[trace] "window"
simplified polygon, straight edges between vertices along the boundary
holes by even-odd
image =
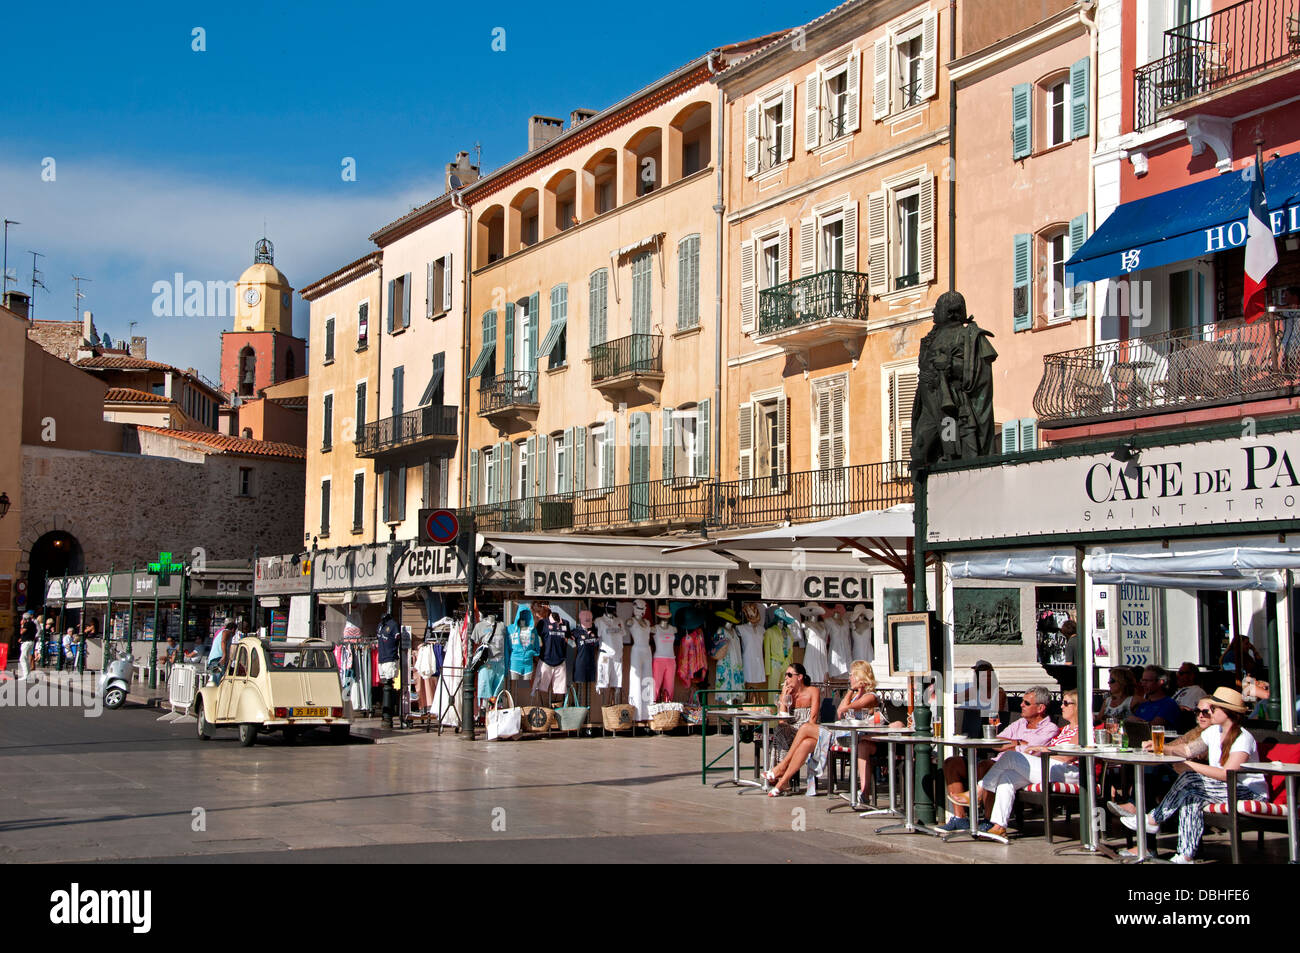
[[[827,220],[823,220],[821,228],[821,239],[819,251],[820,259],[818,271],[835,271],[844,270],[844,227],[843,216]]]
[[[364,527],[364,482],[365,478],[364,471],[354,471],[353,518],[353,532],[362,532]]]
[[[871,193],[867,198],[868,279],[871,294],[879,295],[923,285],[934,280],[935,208],[934,176],[923,167],[885,180],[881,191]],[[851,265],[856,255],[856,247],[850,255],[847,248],[845,254]],[[851,238],[851,229],[846,228],[845,242]]]
[[[431,368],[431,375],[417,407],[441,407],[445,404],[444,388],[445,352],[439,352],[432,355]]]
[[[632,259],[632,313],[631,330],[633,334],[649,334],[651,330],[652,286],[652,270],[651,253],[645,252]]]
[[[709,457],[710,401],[704,400],[697,405],[680,408],[665,407],[662,412],[663,434],[662,475],[665,482],[680,478],[693,479],[706,478],[709,474]]]
[[[395,468],[384,471],[383,478],[383,510],[382,517],[385,522],[399,522],[404,520],[406,516],[406,501],[407,469],[404,465],[400,465]]]
[[[896,91],[895,111],[902,111],[919,104],[924,65],[921,46],[921,38],[919,33],[898,41],[895,48],[897,57],[899,84]]]
[[[789,229],[784,221],[780,221],[755,230],[750,241],[741,244],[741,326],[743,332],[750,333],[756,330],[760,292],[789,281]]]
[[[569,431],[552,434],[550,440],[552,449],[553,465],[553,476],[551,482],[555,492],[560,494],[567,493],[571,488],[569,484],[569,476],[571,472],[571,462],[569,458],[570,446],[568,442]]]
[[[252,496],[253,476],[253,470],[249,467],[239,467],[239,484],[238,495],[242,497],[248,497]]]
[[[518,371],[531,373],[536,371],[538,348],[539,293],[534,293],[528,297],[507,303],[503,331],[502,347],[504,359],[504,373],[509,374]]]
[[[915,286],[919,280],[920,189],[897,192],[895,202],[898,258],[896,268],[895,289]]]
[[[240,351],[239,362],[239,373],[238,384],[240,396],[252,396],[255,392],[256,370],[256,357],[252,346],[246,346]],[[156,384],[152,391],[159,394],[164,393]]]
[[[431,318],[438,317],[450,311],[452,304],[452,275],[451,268],[452,256],[450,253],[427,264],[426,296],[426,317]]]
[[[605,181],[596,183],[596,203],[597,213],[600,214],[613,210],[615,204],[614,199],[614,189],[615,183],[612,177]]]
[[[781,87],[768,91],[746,108],[745,129],[746,138],[745,149],[746,175],[752,176],[772,168],[791,158],[793,153],[794,86],[787,83]]]
[[[762,168],[771,168],[781,161],[783,150],[782,136],[786,125],[783,115],[783,104],[780,99],[764,105],[762,116],[763,124],[762,128],[763,150],[761,161]]]
[[[615,425],[613,421],[605,424],[595,424],[589,428],[590,436],[589,450],[587,454],[588,466],[586,485],[593,489],[607,489],[615,485],[614,467],[615,457]]]
[[[489,504],[498,502],[498,474],[499,456],[493,448],[482,451],[482,463],[484,478],[484,497]]]
[[[888,461],[895,462],[888,477],[895,480],[909,480],[908,462],[911,456],[912,430],[912,411],[919,380],[918,368],[916,364],[882,367],[882,409],[884,413],[883,445]]]
[[[548,357],[548,368],[554,369],[566,366],[567,357],[567,284],[561,284],[552,288],[550,294],[550,324],[539,353]]]
[[[529,448],[529,441],[522,440],[517,442],[514,455],[518,460],[515,489],[515,499],[526,499],[532,495],[531,486],[532,469]]]
[[[355,432],[359,434],[362,430],[366,422],[367,403],[367,381],[361,381],[356,384],[355,393]]]
[[[761,249],[761,268],[762,282],[759,290],[766,290],[782,283],[784,277],[781,270],[779,238],[770,238],[762,242]]]
[[[1026,452],[1038,448],[1036,418],[1023,418],[1007,422],[1002,424],[1002,452],[1006,454]]]
[[[1047,137],[1046,146],[1051,147],[1065,142],[1069,137],[1068,115],[1069,99],[1069,81],[1062,80],[1050,86],[1047,92]]]
[[[357,316],[357,351],[366,348],[368,344],[368,332],[369,300],[359,302]]]
[[[557,226],[558,230],[562,231],[567,230],[577,224],[575,209],[575,203],[571,198],[566,200],[558,201],[556,206]]]
[[[411,274],[407,273],[388,282],[387,311],[387,326],[390,334],[410,326],[410,304]]]
[[[898,25],[874,42],[872,59],[873,77],[873,118],[881,120],[920,105],[935,96],[938,28],[936,13],[930,12],[920,19]]]
[[[1048,323],[1070,317],[1071,310],[1067,298],[1065,283],[1065,263],[1069,256],[1069,234],[1064,228],[1045,237],[1044,242],[1046,254],[1046,272],[1044,313]]]
[[[538,239],[538,215],[535,209],[533,211],[524,213],[521,222],[521,242],[526,247],[537,243]]]
[[[333,417],[333,393],[327,393],[323,399],[322,436],[322,451],[327,451],[331,449],[332,445]]]
[[[324,360],[325,365],[333,362],[334,358],[334,343],[335,321],[334,316],[326,317],[324,329],[324,347],[325,351]]]
[[[816,470],[842,469],[847,460],[847,433],[846,429],[848,385],[846,374],[813,381],[813,457]]]
[[[699,326],[699,265],[700,235],[685,236],[678,244],[678,301],[677,330],[684,330]]]
[[[321,486],[320,536],[325,537],[329,536],[330,526],[330,478],[322,479]]]
[[[826,118],[825,141],[832,141],[848,133],[848,79],[847,68],[838,71],[826,78],[824,88],[826,99]]]

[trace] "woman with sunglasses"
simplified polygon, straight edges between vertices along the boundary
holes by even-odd
[[[1259,759],[1255,738],[1242,725],[1247,709],[1240,693],[1227,687],[1221,687],[1198,703],[1198,722],[1204,722],[1203,709],[1208,707],[1210,724],[1202,731],[1198,740],[1205,744],[1207,763],[1187,760],[1173,767],[1179,778],[1159,805],[1143,819],[1148,833],[1156,833],[1161,823],[1176,813],[1179,818],[1177,855],[1172,859],[1174,863],[1191,864],[1199,847],[1204,830],[1203,807],[1209,803],[1225,803],[1229,795],[1226,783],[1228,769],[1238,770],[1244,763]],[[1239,800],[1258,800],[1268,796],[1263,775],[1246,773],[1237,777],[1236,791],[1231,794]],[[1136,830],[1137,818],[1134,813],[1121,813],[1121,822],[1131,830]]]
[[[772,745],[779,750],[787,750],[778,767],[766,775],[768,783],[773,785],[768,796],[782,796],[788,789],[789,781],[807,759],[816,745],[821,701],[820,690],[813,685],[803,665],[799,663],[790,663],[785,669],[779,713],[795,715],[792,723],[777,726]]]

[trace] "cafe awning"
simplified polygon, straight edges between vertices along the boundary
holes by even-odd
[[[1066,263],[1067,284],[1097,281],[1212,254],[1221,250],[1244,246],[1246,237],[1245,221],[1252,182],[1241,170],[1119,205]],[[1300,203],[1300,154],[1291,154],[1264,163],[1263,176],[1275,236],[1300,231],[1300,220],[1296,208]]]

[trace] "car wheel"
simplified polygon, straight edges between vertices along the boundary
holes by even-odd
[[[104,700],[105,707],[114,710],[118,709],[123,705],[126,698],[126,693],[121,687],[115,687],[110,689],[105,693]]]
[[[249,747],[253,746],[256,740],[258,730],[257,725],[250,723],[244,723],[239,725],[239,741],[241,746],[245,747]]]
[[[283,737],[286,744],[291,745],[295,744],[299,735],[299,729],[295,727],[287,727],[282,730]]]
[[[201,699],[197,706],[196,711],[197,733],[200,740],[210,740],[212,736],[213,726],[205,720]]]
[[[331,741],[335,744],[342,744],[347,743],[350,737],[350,725],[335,725],[330,727],[330,735]]]

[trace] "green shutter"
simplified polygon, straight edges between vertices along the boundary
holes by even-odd
[[[697,477],[705,477],[709,475],[711,421],[710,416],[710,401],[706,399],[699,402],[697,414],[695,460],[695,472]]]
[[[649,435],[650,423],[649,414],[645,412],[630,414],[629,421],[630,471],[630,482],[635,484],[646,483],[649,479]],[[607,446],[612,452],[613,448],[607,431]],[[611,473],[613,468],[611,458],[609,468]]]
[[[1017,234],[1013,241],[1013,331],[1020,331],[1032,328],[1032,258],[1033,236],[1029,234]]]
[[[1069,229],[1070,257],[1077,255],[1085,243],[1088,233],[1088,216],[1086,212],[1070,220]],[[1072,287],[1072,275],[1067,268],[1066,273],[1066,283],[1071,292],[1070,311],[1071,315],[1076,317],[1085,315],[1087,310],[1086,282],[1077,288]]]
[[[679,244],[678,277],[678,305],[677,326],[678,330],[693,328],[699,324],[699,235],[685,237]]]
[[[1031,121],[1032,93],[1032,85],[1027,83],[1014,86],[1012,92],[1012,137],[1013,159],[1020,159],[1030,155],[1032,148]]]
[[[1012,421],[1002,424],[1002,454],[1011,454],[1017,452],[1019,435],[1018,421]]]
[[[663,407],[662,412],[662,477],[665,482],[673,481],[674,477],[673,407]]]
[[[1089,59],[1086,57],[1072,64],[1070,72],[1070,132],[1072,140],[1087,137],[1089,132],[1089,86],[1090,66]]]
[[[467,494],[470,506],[478,506],[478,450],[471,450],[469,453],[469,493]]]
[[[394,306],[395,284],[394,280],[387,281],[387,305],[386,309],[387,319],[387,329],[390,334],[394,329],[394,318],[395,310]]]
[[[651,253],[643,253],[634,259],[632,265],[632,322],[631,333],[636,334],[649,334],[651,326]]]
[[[602,488],[608,488],[615,485],[615,441],[617,424],[615,419],[610,419],[604,429],[601,453],[601,469],[602,475],[601,484]],[[630,420],[629,427],[629,442],[633,439]],[[647,459],[646,474],[643,480],[648,479],[648,457]],[[645,427],[648,431],[648,414],[642,414],[647,420]],[[648,433],[643,441],[648,445]],[[636,418],[635,413],[631,418]]]
[[[410,327],[410,306],[412,287],[412,273],[406,273],[403,278],[402,328]]]
[[[536,482],[539,496],[547,496],[549,492],[549,456],[548,451],[549,439],[547,434],[538,434],[536,440],[536,453],[535,464],[537,472]]]
[[[516,308],[514,302],[507,302],[505,310],[505,323],[502,344],[504,351],[502,364],[503,374],[509,374],[514,371],[515,343],[515,316]]]
[[[529,298],[529,320],[526,332],[525,347],[526,367],[523,369],[531,373],[537,370],[538,343],[538,330],[540,321],[539,302],[539,292],[534,292]]]
[[[580,426],[572,428],[572,439],[570,447],[572,478],[570,482],[570,490],[577,491],[585,490],[586,484],[586,450],[587,428]]]
[[[537,476],[535,468],[537,459],[537,445],[535,436],[531,436],[526,439],[524,446],[523,454],[528,473],[528,481],[521,492],[521,498],[526,498],[535,495],[534,489],[537,481]]]
[[[500,450],[498,472],[498,482],[500,489],[498,496],[498,502],[504,502],[513,499],[513,456],[514,446],[510,441],[505,441],[500,444]]]
[[[606,342],[606,328],[608,273],[606,269],[599,269],[591,274],[589,281],[589,346],[593,348]]]
[[[482,348],[468,375],[471,379],[480,375],[484,372],[495,351],[496,336],[497,314],[496,310],[487,310],[482,317]]]
[[[391,499],[390,488],[391,472],[385,469],[382,474],[381,486],[382,490],[382,497],[381,514],[383,522],[389,522],[391,519]]]

